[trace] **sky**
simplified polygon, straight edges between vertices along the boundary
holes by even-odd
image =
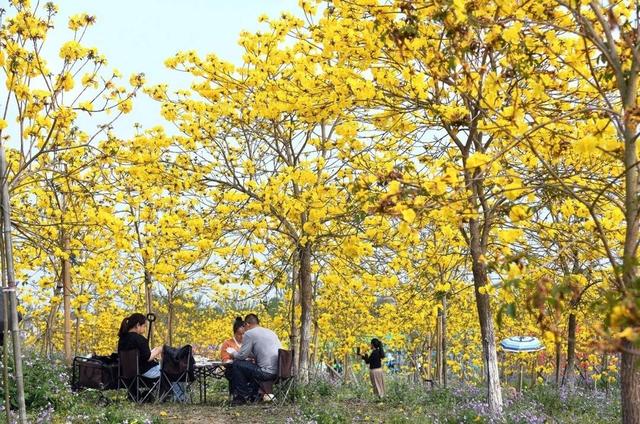
[[[196,50],[199,54],[214,53],[223,59],[240,64],[242,51],[237,42],[241,30],[256,31],[266,26],[258,23],[258,17],[263,14],[276,18],[285,10],[300,16],[298,0],[90,0],[58,0],[59,13],[56,22],[56,28],[47,40],[47,44],[56,49],[71,38],[71,32],[67,27],[68,16],[83,12],[95,16],[97,20],[84,37],[82,45],[96,48],[107,57],[110,68],[117,68],[123,75],[123,79],[128,82],[129,76],[134,73],[145,72],[147,84],[168,83],[170,88],[181,88],[189,86],[189,78],[179,72],[166,69],[163,62],[180,50]],[[116,132],[120,137],[133,134],[133,124],[137,122],[148,128],[163,122],[159,114],[159,104],[140,93],[130,114],[116,121]],[[57,56],[57,49],[53,54]]]

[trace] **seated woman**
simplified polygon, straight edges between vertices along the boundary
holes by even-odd
[[[243,335],[245,330],[245,323],[241,317],[236,317],[236,318],[233,324],[233,337],[223,342],[220,353],[222,362],[226,363],[225,376],[229,382],[229,393],[232,394],[232,381],[231,376],[233,359],[227,351],[230,348],[236,351],[240,351],[242,344]]]
[[[143,335],[146,331],[147,319],[142,313],[134,313],[122,321],[118,334],[119,338],[118,345],[118,351],[139,350],[138,363],[139,373],[145,377],[155,379],[160,377],[160,365],[154,360],[162,356],[162,346],[155,347],[150,351],[149,342]]]

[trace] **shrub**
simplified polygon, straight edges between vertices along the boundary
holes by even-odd
[[[24,356],[23,365],[23,377],[25,392],[25,403],[28,410],[34,410],[47,409],[51,407],[55,410],[68,408],[73,403],[73,395],[69,387],[69,374],[67,369],[58,359],[51,360],[28,353]],[[11,357],[10,360],[9,369],[10,383],[9,392],[13,408],[17,408],[17,404],[16,387],[13,378],[13,362]],[[0,399],[4,399],[4,384],[0,388]]]
[[[296,399],[304,401],[311,401],[320,398],[324,398],[336,395],[336,384],[324,378],[318,378],[309,384],[305,385],[296,384],[293,390],[293,394]]]

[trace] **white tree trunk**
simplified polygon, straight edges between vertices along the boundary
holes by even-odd
[[[9,303],[10,323],[12,335],[14,362],[14,372],[17,389],[17,396],[19,411],[19,419],[21,424],[27,424],[24,392],[23,369],[22,363],[21,342],[18,324],[16,285],[14,267],[14,260],[12,250],[12,237],[11,210],[8,184],[7,169],[8,169],[5,152],[5,147],[3,143],[0,147],[0,174],[3,178],[1,191],[2,197],[2,217],[4,237],[4,248],[6,263],[7,291],[9,295]]]
[[[312,319],[313,290],[311,276],[311,268],[310,264],[311,258],[311,248],[308,244],[300,249],[300,272],[299,270],[301,315],[299,362],[299,381],[304,384],[308,383],[309,379],[309,365]]]
[[[484,371],[487,383],[487,397],[489,409],[492,414],[497,415],[501,415],[503,406],[496,346],[494,328],[489,295],[485,293],[480,293],[479,289],[488,285],[488,277],[486,267],[482,259],[482,253],[480,231],[478,222],[472,219],[469,226],[470,232],[470,247],[472,258],[472,266],[477,310],[480,324],[483,354]]]

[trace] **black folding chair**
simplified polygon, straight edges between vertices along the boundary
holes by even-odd
[[[163,351],[161,365],[161,378],[160,395],[158,399],[159,402],[165,401],[170,394],[176,394],[174,390],[174,385],[179,385],[179,389],[183,396],[176,399],[174,395],[174,401],[186,403],[192,397],[191,386],[195,380],[195,362],[193,358],[192,348],[189,344],[181,348],[175,349],[165,345]]]
[[[287,400],[291,393],[291,400],[294,401],[293,390],[295,383],[294,366],[294,356],[293,351],[289,350],[279,349],[278,354],[278,375],[274,389],[275,401],[278,405],[283,405]]]
[[[278,349],[278,372],[275,380],[269,381],[262,381],[258,382],[261,390],[267,395],[273,395],[273,401],[276,405],[281,406],[285,403],[292,393],[295,382],[295,376],[293,371],[294,357],[293,351],[290,350]],[[290,400],[294,400],[293,395]]]
[[[153,395],[159,388],[160,378],[152,379],[144,376],[139,373],[139,364],[138,360],[139,352],[136,348],[135,350],[119,351],[119,379],[121,386],[127,390],[128,396],[131,400],[137,403],[141,403],[155,400]]]

